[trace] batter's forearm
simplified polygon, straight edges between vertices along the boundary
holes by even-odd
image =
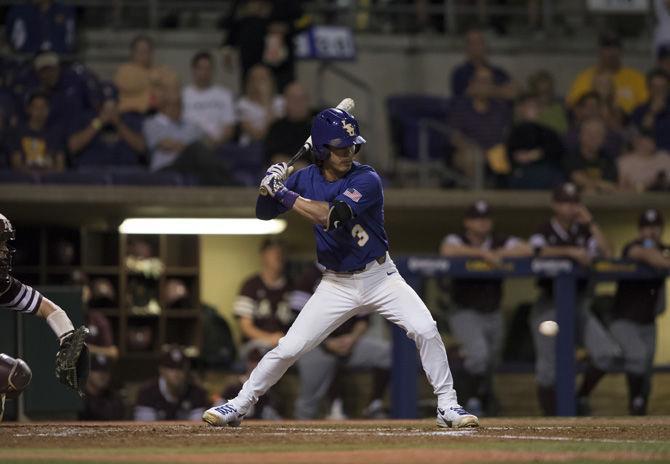
[[[325,228],[328,223],[328,218],[330,207],[329,203],[325,202],[310,200],[302,197],[298,197],[293,207],[293,210],[313,223],[321,226]]]

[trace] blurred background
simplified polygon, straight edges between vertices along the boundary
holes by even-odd
[[[42,320],[0,313],[0,351],[24,357],[33,366],[33,384],[20,403],[10,402],[5,419],[74,418],[104,420],[199,419],[199,411],[234,394],[258,360],[286,330],[319,279],[313,273],[314,245],[309,224],[289,214],[276,231],[196,224],[182,235],[166,224],[131,230],[120,227],[127,218],[173,218],[183,225],[191,218],[253,219],[258,183],[268,164],[288,160],[305,140],[315,113],[351,96],[366,144],[358,157],[381,173],[385,188],[385,217],[393,257],[450,255],[442,247],[450,234],[468,234],[467,219],[487,219],[495,231],[527,242],[556,212],[556,187],[570,180],[593,218],[578,223],[597,223],[609,242],[607,258],[618,261],[625,245],[640,237],[641,226],[661,227],[652,249],[669,238],[662,221],[639,222],[650,208],[662,218],[670,216],[670,2],[665,0],[351,0],[277,1],[75,0],[71,1],[0,1],[2,25],[0,92],[0,210],[17,228],[14,276],[42,291],[91,329],[93,360],[88,399],[83,403],[55,383],[52,374],[56,344]],[[471,408],[488,415],[536,415],[549,412],[536,397],[534,334],[528,316],[543,294],[530,273],[505,280],[491,310],[500,315],[500,336],[486,350],[485,369],[475,369],[451,316],[468,303],[453,301],[459,284],[448,276],[423,276],[417,285],[444,334],[454,374]],[[254,418],[383,417],[394,414],[388,370],[404,367],[391,361],[392,339],[385,321],[373,316],[351,323],[362,325],[375,350],[374,362],[354,366],[337,339],[323,348],[328,384],[309,407],[293,406],[308,382],[309,365],[293,367],[254,413]],[[647,329],[645,359],[644,409],[634,409],[626,361],[612,366],[590,396],[589,407],[574,410],[588,415],[670,414],[670,331],[664,310],[666,251],[650,288],[659,317],[637,323]],[[618,277],[592,285],[587,304],[607,330],[618,317]],[[431,390],[421,375],[417,376],[417,415],[432,415],[434,406]],[[578,393],[589,372],[589,352],[577,345]],[[492,260],[469,249],[476,262]]]

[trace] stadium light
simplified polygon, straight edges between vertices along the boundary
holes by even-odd
[[[263,221],[256,219],[228,218],[224,219],[208,218],[128,218],[123,221],[119,227],[119,232],[125,234],[159,234],[204,235],[259,235],[278,234],[284,231],[286,227],[286,221],[282,219],[275,219],[268,221]]]

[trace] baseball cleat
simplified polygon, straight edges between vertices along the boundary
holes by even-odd
[[[205,411],[202,417],[202,420],[213,426],[223,426],[227,425],[233,427],[239,427],[245,414],[240,414],[236,408],[229,402],[223,404],[209,409]]]
[[[479,427],[479,422],[477,417],[469,413],[459,405],[445,409],[437,408],[437,418],[436,422],[438,426],[448,428],[455,427],[453,428],[475,427]]]

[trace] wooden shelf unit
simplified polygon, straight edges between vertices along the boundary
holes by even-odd
[[[110,320],[122,359],[157,359],[162,345],[168,343],[176,343],[200,349],[202,344],[202,322],[199,304],[200,298],[200,245],[198,236],[155,235],[145,236],[154,246],[154,254],[165,266],[164,271],[157,280],[159,315],[134,315],[130,304],[128,279],[133,275],[126,268],[125,260],[129,243],[135,236],[121,234],[115,230],[92,227],[70,228],[42,226],[36,227],[18,225],[17,230],[17,254],[13,272],[16,277],[33,286],[72,284],[72,275],[77,272],[84,272],[88,277],[90,282],[98,278],[108,279],[115,289],[116,299],[111,307],[91,308],[99,311]],[[165,284],[172,278],[183,280],[190,293],[187,308],[167,308],[165,290]],[[143,327],[150,327],[152,340],[146,350],[134,350],[128,335]]]

